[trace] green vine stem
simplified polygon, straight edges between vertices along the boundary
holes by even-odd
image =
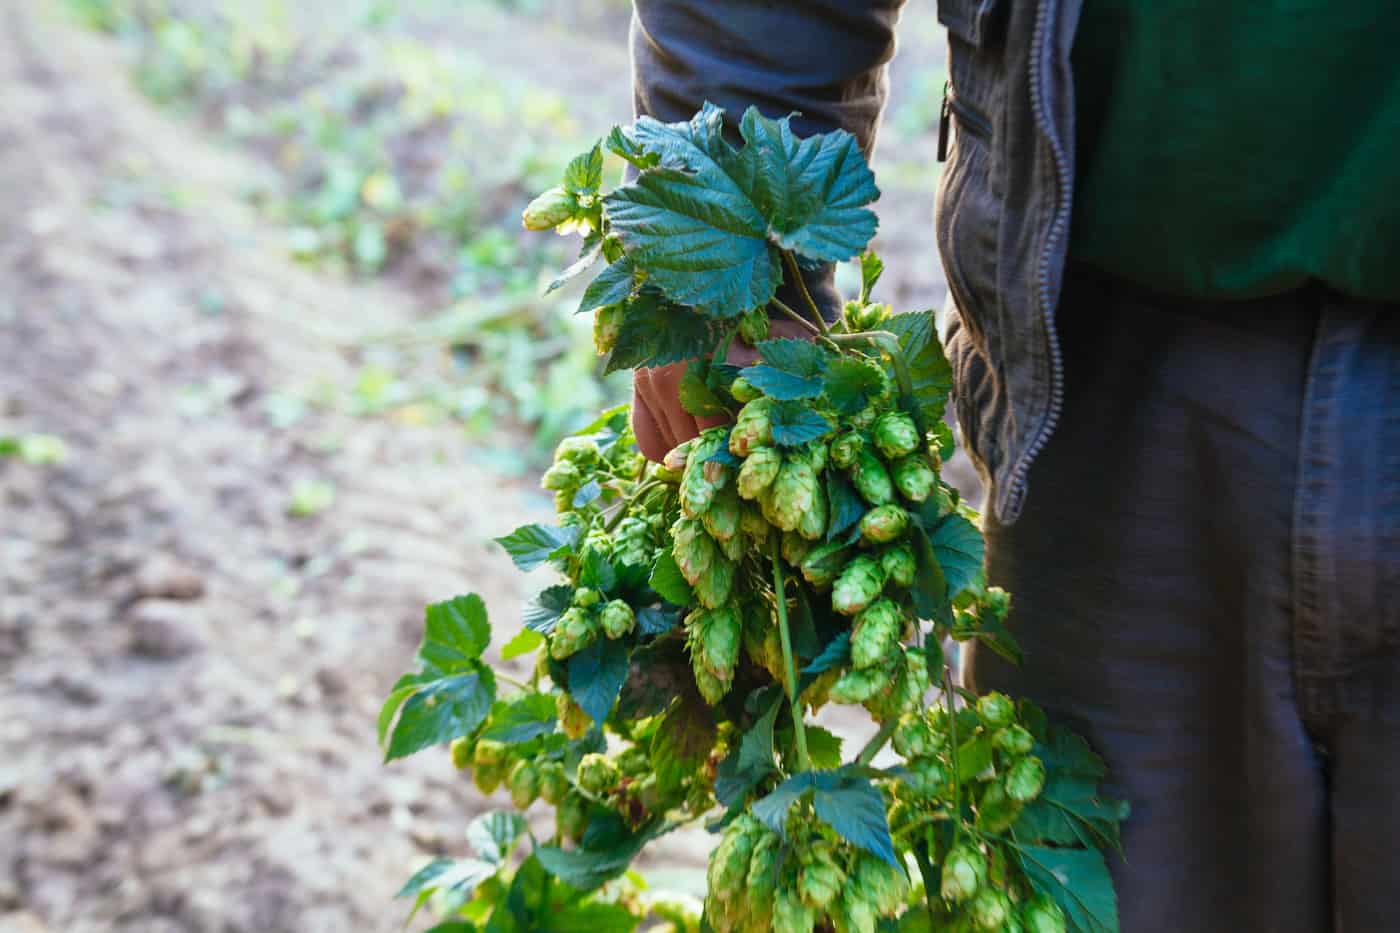
[[[830,332],[826,321],[807,287],[805,280],[795,257],[791,252],[783,250],[782,254],[788,269],[814,320],[819,333],[825,336]]]
[[[808,318],[786,304],[775,296],[769,302],[776,307],[786,316],[802,326],[815,337],[822,337],[822,332]]]
[[[953,808],[955,840],[961,836],[963,826],[961,807],[961,784],[960,767],[958,755],[959,747],[955,702],[955,693],[953,688],[950,668],[945,661],[943,668],[943,681],[945,698],[949,720],[950,758],[952,768]]]
[[[887,743],[898,725],[898,719],[891,718],[882,723],[877,732],[862,749],[855,762],[860,765],[869,765],[878,753]]]
[[[787,615],[786,596],[779,537],[775,534],[769,534],[772,542],[771,555],[774,579],[776,610],[785,669],[786,687],[789,698],[796,742],[797,762],[799,770],[804,772],[810,769],[809,758],[794,659]]]
[[[644,483],[621,503],[617,511],[609,518],[604,527],[605,531],[609,532],[613,531],[627,513],[630,505],[640,500],[642,496],[654,489],[665,485],[665,481],[654,479]]]

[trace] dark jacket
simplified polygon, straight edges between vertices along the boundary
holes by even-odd
[[[955,407],[967,448],[990,482],[990,504],[1003,524],[1014,521],[1023,506],[1030,463],[1053,431],[1061,405],[1063,374],[1054,320],[1067,254],[1073,171],[1073,94],[1069,56],[1080,0],[937,0],[939,20],[948,28],[952,144],[939,186],[934,221],[954,313],[948,314],[943,335],[955,378]],[[708,99],[736,118],[751,103],[772,116],[800,110],[797,131],[807,134],[839,127],[856,134],[868,153],[873,148],[886,91],[884,67],[892,56],[901,0],[636,0],[632,39],[637,111],[668,121],[685,120]],[[828,276],[822,291],[834,295]]]

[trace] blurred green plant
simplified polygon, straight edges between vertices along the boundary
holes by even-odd
[[[0,434],[0,458],[15,458],[27,464],[38,466],[47,466],[62,463],[68,456],[67,446],[62,439],[56,436],[42,433],[28,433],[26,434]]]

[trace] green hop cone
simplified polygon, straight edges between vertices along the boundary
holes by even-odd
[[[1034,746],[1034,738],[1028,730],[1019,725],[1009,725],[997,731],[993,736],[993,745],[996,750],[1008,756],[1019,757],[1029,754]]]
[[[897,605],[889,599],[881,599],[874,602],[857,615],[850,644],[853,665],[858,668],[867,668],[880,663],[887,658],[899,643],[905,624],[903,616]]]
[[[779,683],[784,679],[785,670],[781,645],[781,636],[777,627],[768,615],[766,610],[746,612],[743,639],[745,653],[754,664],[764,669]]]
[[[888,718],[906,711],[922,711],[925,706],[924,699],[929,687],[929,675],[926,656],[921,649],[906,648],[905,659],[889,710],[881,718]]]
[[[1001,782],[989,782],[978,803],[976,825],[987,832],[998,833],[1005,831],[1015,822],[1023,807],[1022,803],[1012,800],[1007,794]]]
[[[1012,799],[1022,803],[1027,803],[1038,797],[1044,787],[1046,779],[1046,770],[1043,761],[1036,756],[1028,755],[1015,762],[1006,774],[1005,781],[1006,794]]]
[[[812,507],[801,515],[796,530],[803,537],[811,541],[820,541],[825,537],[828,519],[828,503],[826,492],[818,481],[814,486],[812,502]]]
[[[554,505],[556,512],[561,513],[567,512],[573,508],[573,501],[577,492],[571,490],[555,491],[554,498]]]
[[[900,719],[893,735],[893,746],[899,755],[907,759],[917,758],[933,754],[936,750],[937,743],[931,729],[920,714],[907,714]]]
[[[599,603],[602,599],[602,595],[597,589],[588,587],[580,587],[574,591],[571,602],[573,606],[583,609],[589,608]]]
[[[809,464],[799,459],[791,458],[784,461],[772,488],[771,509],[765,513],[771,523],[784,531],[796,531],[805,513],[814,509],[818,486],[816,475]],[[813,541],[815,536],[803,535]]]
[[[909,763],[909,775],[907,782],[916,795],[923,799],[937,799],[943,796],[949,783],[949,771],[938,758],[930,756],[912,759]]]
[[[569,790],[567,778],[562,763],[555,761],[543,762],[539,767],[538,789],[540,798],[552,806],[558,806],[565,798]]]
[[[765,308],[756,308],[741,315],[738,324],[738,335],[746,343],[753,346],[767,339],[769,335],[769,318]]]
[[[738,403],[744,404],[760,397],[762,393],[743,376],[737,376],[730,386],[730,393]]]
[[[588,825],[588,801],[578,793],[570,792],[563,798],[556,811],[556,828],[562,837],[576,842],[581,839]]]
[[[652,561],[651,528],[644,519],[629,515],[621,519],[615,531],[614,539],[613,558],[617,564],[627,566],[648,566]]]
[[[1010,609],[1011,603],[1011,598],[1009,593],[1001,587],[988,587],[983,597],[983,605],[990,614],[999,621],[1004,621]]]
[[[568,738],[576,740],[583,737],[593,725],[593,719],[566,693],[562,692],[556,695],[556,715],[559,721],[561,730]]]
[[[704,659],[698,655],[692,655],[692,666],[693,674],[698,691],[706,703],[713,706],[719,703],[727,693],[729,688],[729,683],[714,676],[705,665]]]
[[[763,550],[767,544],[772,527],[763,516],[761,508],[752,502],[745,502],[741,504],[740,519],[740,529],[753,548]]]
[[[795,531],[782,532],[781,545],[781,553],[784,560],[790,565],[799,568],[813,549],[813,543]]]
[[[739,533],[741,502],[736,490],[732,485],[728,485],[716,494],[708,510],[701,516],[701,520],[708,533],[722,545],[734,539]]]
[[[867,852],[862,852],[857,857],[853,873],[854,888],[862,893],[863,898],[874,906],[880,915],[891,916],[904,905],[909,894],[909,884],[905,873],[898,868]]]
[[[592,617],[582,608],[572,607],[563,614],[550,637],[549,650],[550,656],[556,660],[564,660],[591,644],[597,635],[598,629]]]
[[[971,898],[985,881],[987,872],[987,862],[985,857],[978,849],[967,843],[963,843],[953,847],[944,861],[941,873],[941,895],[945,900],[955,903],[961,903]]]
[[[726,829],[719,844],[711,854],[707,874],[708,887],[711,895],[719,901],[723,915],[730,913],[730,908],[742,899],[753,852],[762,832],[762,826],[748,814],[741,814]]]
[[[601,306],[595,313],[593,327],[593,340],[595,351],[599,356],[606,355],[614,348],[622,327],[625,311],[625,304],[618,303]]]
[[[459,770],[465,770],[473,764],[473,746],[469,739],[464,737],[460,737],[452,740],[450,747],[450,755],[453,766]]]
[[[842,313],[842,318],[849,332],[854,332],[862,331],[866,328],[861,327],[857,322],[862,311],[863,303],[858,299],[851,299],[844,302]]]
[[[801,564],[802,575],[811,585],[819,589],[824,589],[832,584],[845,565],[844,554],[847,548],[842,542],[836,541],[817,545],[810,550]]]
[[[898,587],[908,587],[913,584],[917,570],[917,562],[912,548],[906,544],[897,544],[884,549],[880,555],[881,567],[889,581]]]
[[[919,433],[914,421],[907,413],[900,411],[892,411],[884,414],[877,418],[872,428],[872,438],[875,445],[885,458],[892,461],[912,454],[921,447]]]
[[[744,884],[747,900],[747,913],[750,926],[757,929],[766,929],[771,915],[774,894],[778,880],[778,859],[781,840],[777,834],[765,830],[758,836],[750,858]]]
[[[679,483],[683,476],[685,468],[689,460],[690,452],[697,439],[692,438],[678,445],[667,452],[662,461],[656,468],[656,478],[668,483]]]
[[[872,426],[880,413],[880,407],[876,404],[871,404],[852,415],[847,420],[848,424],[854,428],[863,430]]]
[[[1028,901],[1022,912],[1022,919],[1026,933],[1066,933],[1067,927],[1065,915],[1060,907],[1048,896],[1038,893]]]
[[[1003,892],[991,887],[982,887],[973,897],[968,906],[968,912],[976,929],[986,931],[1001,931],[1011,913],[1012,909],[1009,899]]]
[[[509,756],[508,748],[503,742],[487,739],[482,739],[477,742],[473,751],[473,764],[478,767],[504,764]]]
[[[715,543],[699,520],[681,517],[672,527],[673,555],[678,567],[689,584],[695,586],[721,556]]]
[[[793,458],[801,460],[809,465],[815,474],[819,474],[825,469],[829,454],[829,444],[823,440],[815,440],[795,450],[790,454]]]
[[[689,456],[679,487],[680,501],[682,513],[688,518],[699,519],[709,508],[719,490],[719,483],[713,481],[708,477],[714,473],[705,469],[709,464],[702,459],[706,448],[700,444]]]
[[[582,483],[581,472],[576,464],[567,460],[561,460],[555,462],[544,474],[541,479],[541,487],[546,490],[571,492],[577,489]]]
[[[851,668],[842,673],[830,689],[829,698],[834,702],[844,704],[857,704],[867,702],[883,687],[887,686],[890,672],[886,667],[870,667],[868,668]]]
[[[876,933],[879,915],[874,904],[869,901],[857,887],[848,885],[829,910],[836,933]]]
[[[845,875],[838,862],[834,849],[829,842],[819,839],[812,842],[800,855],[798,890],[803,901],[817,910],[825,910],[838,896],[845,881]]]
[[[816,921],[815,911],[801,900],[800,895],[795,891],[784,889],[778,891],[773,903],[773,933],[813,933]]]
[[[499,787],[505,772],[505,767],[503,763],[486,765],[478,765],[473,768],[472,775],[473,783],[483,795],[490,795]]]
[[[754,448],[743,461],[739,473],[737,484],[739,495],[746,500],[757,500],[776,480],[782,464],[781,453],[775,448],[764,446]]]
[[[539,774],[534,765],[528,760],[519,760],[509,772],[506,783],[513,805],[520,810],[530,806],[538,796],[539,786]]]
[[[903,497],[915,503],[922,503],[929,497],[937,484],[937,476],[924,459],[918,456],[910,456],[899,459],[891,466],[890,473],[895,486]]]
[[[854,465],[859,454],[864,449],[864,440],[858,431],[848,431],[835,439],[831,444],[829,450],[829,457],[832,464],[839,469],[847,469]]]
[[[594,466],[599,463],[601,456],[596,442],[591,437],[569,437],[562,440],[556,448],[555,455],[555,461],[564,460],[570,461],[582,467]]]
[[[632,632],[636,626],[635,615],[630,605],[619,599],[614,599],[604,606],[599,617],[604,634],[610,639],[619,639]]]
[[[997,729],[1011,724],[1015,716],[1015,706],[1012,700],[1000,692],[991,692],[979,698],[976,705],[978,717],[985,726],[990,729]]]
[[[585,792],[594,796],[601,796],[613,790],[620,780],[619,770],[614,762],[601,753],[590,753],[583,756],[579,763],[576,778],[579,787]]]
[[[886,504],[875,508],[867,512],[860,521],[861,536],[864,540],[874,543],[888,543],[901,537],[908,529],[910,522],[909,513],[898,505]]]
[[[732,679],[742,644],[742,618],[740,613],[733,605],[718,608],[695,610],[686,619],[687,639],[694,659],[699,658],[707,670],[727,686]]]
[[[833,586],[832,595],[833,608],[839,613],[846,615],[855,615],[868,606],[878,597],[885,583],[885,573],[878,558],[863,553],[850,561],[838,576]]]
[[[766,397],[760,397],[744,405],[737,417],[729,438],[729,449],[733,455],[741,458],[747,457],[755,448],[772,444],[772,431],[771,422],[772,400]]]
[[[732,594],[737,571],[735,563],[725,556],[719,555],[712,563],[708,572],[704,574],[694,583],[693,587],[696,599],[704,606],[711,609],[718,609],[728,603]]]
[[[725,540],[717,540],[716,543],[721,553],[731,564],[738,565],[749,551],[749,544],[742,535],[737,534]]]
[[[894,495],[893,484],[888,472],[879,458],[871,450],[863,449],[856,454],[856,461],[851,470],[851,478],[861,496],[872,505],[879,506],[892,502]]]
[[[525,229],[533,231],[544,231],[552,229],[572,219],[579,210],[577,199],[562,187],[557,186],[547,190],[535,198],[527,205],[522,214],[522,223]]]

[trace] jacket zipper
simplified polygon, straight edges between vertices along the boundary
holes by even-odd
[[[1037,297],[1045,326],[1051,361],[1051,391],[1050,404],[1044,423],[1014,469],[1011,480],[1012,487],[1006,503],[1006,519],[1012,520],[1019,515],[1025,497],[1028,472],[1035,458],[1045,446],[1058,423],[1063,405],[1063,362],[1053,307],[1049,299],[1050,285],[1050,260],[1068,224],[1069,206],[1066,196],[1071,187],[1065,152],[1047,116],[1044,99],[1042,71],[1044,65],[1048,12],[1054,0],[1041,0],[1037,12],[1031,54],[1030,87],[1033,116],[1050,144],[1057,184],[1055,213],[1037,268]]]
[[[939,163],[947,160],[952,117],[956,116],[960,132],[964,127],[973,134],[987,141],[992,138],[993,128],[990,122],[982,115],[961,101],[949,82],[945,82],[940,114],[937,156]]]

